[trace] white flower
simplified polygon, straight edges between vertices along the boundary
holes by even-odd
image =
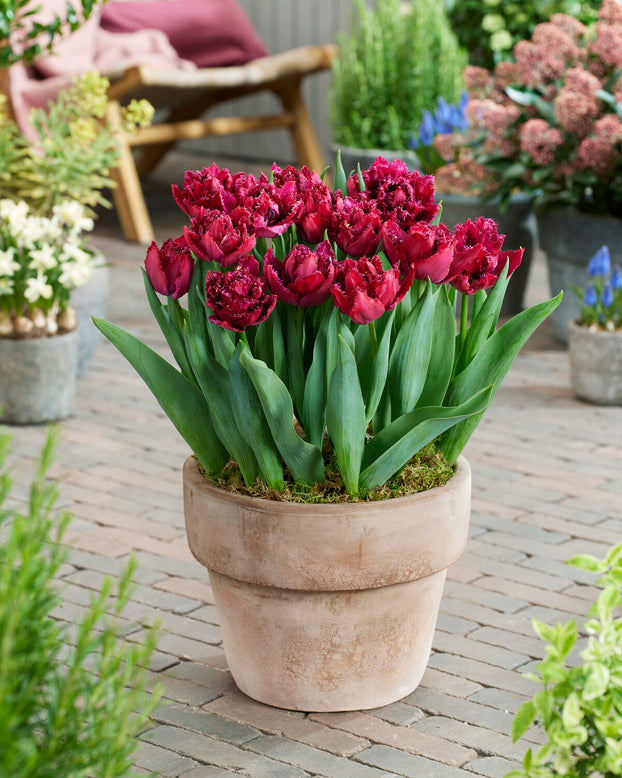
[[[55,248],[46,242],[41,249],[32,249],[30,252],[31,259],[30,266],[38,272],[41,272],[52,269],[57,266],[58,262],[55,252]]]
[[[84,285],[91,275],[93,270],[93,266],[88,255],[88,261],[83,261],[67,262],[63,269],[59,279],[60,284],[69,289],[78,287]]]
[[[75,232],[79,233],[83,231],[91,231],[95,225],[92,218],[85,216],[85,210],[83,206],[80,202],[72,200],[66,200],[53,207],[53,215],[60,223],[69,227]]]
[[[4,277],[0,277],[0,297],[13,294],[14,289],[13,288],[13,282],[11,278]]]
[[[27,279],[24,295],[28,302],[33,304],[40,299],[50,299],[53,294],[53,287],[47,283],[46,279],[43,275],[39,274],[36,277]]]
[[[20,264],[14,260],[14,248],[10,248],[4,251],[0,251],[0,276],[11,276],[20,269]]]
[[[28,217],[28,204],[24,201],[17,202],[7,199],[2,199],[0,202],[0,220],[8,225],[11,232],[20,233]]]

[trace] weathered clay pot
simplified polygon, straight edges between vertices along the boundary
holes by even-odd
[[[79,344],[78,329],[71,332],[59,335],[29,339],[0,338],[0,422],[14,424],[32,424],[63,419],[69,415],[73,407],[76,385]]]
[[[552,208],[537,214],[540,246],[546,255],[549,281],[552,295],[556,295],[560,290],[564,289],[564,295],[561,303],[551,315],[554,336],[563,343],[567,343],[569,322],[578,318],[580,314],[580,302],[572,290],[574,286],[585,288],[590,280],[587,270],[588,261],[602,245],[608,245],[612,261],[618,264],[622,263],[622,219],[610,216],[585,213],[573,208]]]
[[[622,405],[622,331],[612,332],[588,328],[573,321],[568,323],[568,339],[571,385],[576,396],[594,404],[611,405]]]
[[[389,704],[412,692],[418,686],[429,658],[447,567],[458,559],[466,544],[470,511],[470,467],[462,457],[448,485],[408,497],[372,502],[315,505],[272,501],[229,493],[205,481],[196,460],[191,457],[184,464],[184,501],[188,543],[193,554],[208,570],[222,629],[225,654],[234,679],[241,690],[258,701],[282,708],[309,711],[335,711],[373,708]]]

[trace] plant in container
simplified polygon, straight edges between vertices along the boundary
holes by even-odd
[[[480,149],[494,142],[494,128],[485,126],[486,114],[479,111],[478,100],[470,99],[466,90],[457,105],[449,105],[440,97],[434,114],[426,111],[416,134],[411,137],[411,146],[415,149],[423,171],[435,175],[437,201],[442,202],[444,223],[452,229],[458,224],[481,215],[494,219],[510,244],[524,247],[523,259],[519,269],[512,275],[502,308],[503,315],[522,311],[525,291],[533,256],[537,246],[537,226],[532,207],[532,197],[519,192],[513,193],[509,201],[501,203],[496,193],[498,175],[485,168],[478,160]],[[463,76],[466,84],[471,86],[471,79],[477,69],[466,67]]]
[[[462,89],[461,72],[467,61],[466,54],[459,46],[445,14],[443,4],[433,0],[377,0],[371,6],[363,0],[355,0],[355,12],[351,32],[337,35],[338,54],[333,63],[333,75],[329,100],[333,139],[340,152],[345,172],[368,167],[379,154],[388,159],[400,158],[414,169],[417,165],[417,156],[408,152],[410,131],[421,122],[424,109],[433,110],[439,96],[451,103],[458,100]]]
[[[30,214],[43,219],[52,219],[55,207],[64,208],[67,202],[73,202],[74,216],[83,210],[84,214],[76,218],[91,229],[95,206],[110,206],[101,191],[114,184],[110,178],[110,170],[117,162],[118,150],[113,131],[101,122],[106,113],[108,81],[93,72],[77,78],[50,103],[47,110],[38,109],[31,111],[31,122],[37,137],[36,141],[28,141],[8,112],[6,99],[0,95],[0,198],[26,203]],[[105,315],[108,286],[108,267],[102,255],[89,250],[94,256],[90,281],[86,276],[79,284],[73,284],[74,291],[69,302],[76,313],[78,324],[78,376],[86,371],[95,349],[98,333],[90,319],[91,314]],[[135,125],[148,123],[152,112],[150,105],[144,101],[134,101],[127,109],[125,117],[128,129]]]
[[[504,250],[494,222],[483,217],[451,230],[437,222],[433,177],[409,171],[405,163],[378,158],[369,168],[348,179],[338,164],[334,192],[309,170],[273,166],[270,175],[253,176],[212,166],[185,175],[183,187],[173,187],[174,199],[190,219],[181,236],[150,246],[145,259],[145,286],[150,305],[177,362],[177,368],[111,322],[95,322],[138,371],[195,454],[183,465],[187,536],[194,555],[208,568],[220,615],[226,657],[238,686],[252,697],[276,706],[305,710],[337,710],[376,707],[400,698],[416,688],[427,663],[446,570],[465,547],[469,516],[470,470],[461,452],[522,345],[560,300],[550,300],[521,313],[496,329],[508,277],[521,261],[522,249]],[[473,299],[470,324],[466,310]]]
[[[558,776],[601,776],[611,778],[622,774],[622,618],[615,613],[622,603],[622,544],[616,544],[601,561],[591,555],[583,554],[569,560],[567,564],[600,576],[595,584],[602,589],[589,612],[583,631],[588,635],[587,644],[579,651],[580,662],[570,655],[577,647],[579,635],[575,620],[554,627],[535,620],[532,627],[546,643],[546,656],[537,668],[538,672],[527,675],[544,687],[518,709],[513,726],[513,739],[518,741],[535,721],[545,736],[545,741],[535,753],[530,749],[526,752],[522,767],[508,773],[506,778],[554,778]]]
[[[622,87],[620,74],[622,43],[622,5],[615,0],[603,0],[596,23],[589,27],[566,14],[554,14],[548,22],[537,25],[531,38],[514,45],[512,61],[500,61],[492,72],[476,68],[472,80],[480,82],[474,109],[479,113],[488,129],[487,144],[478,158],[486,168],[498,174],[497,192],[505,202],[515,190],[536,196],[539,242],[547,257],[550,284],[553,292],[586,282],[585,258],[593,255],[601,244],[606,243],[617,261],[621,261],[622,231],[622,124],[618,110]],[[572,295],[567,295],[553,317],[554,333],[560,340],[567,341],[567,322],[578,317],[579,309]]]
[[[568,322],[568,338],[571,384],[574,392],[579,398],[598,404],[622,404],[622,271],[618,265],[612,265],[608,247],[604,244],[588,262],[587,271],[590,281],[586,289],[574,288],[581,305],[579,319]]]

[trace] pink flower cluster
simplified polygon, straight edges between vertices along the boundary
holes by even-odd
[[[368,324],[399,303],[415,280],[430,279],[434,284],[450,283],[466,295],[494,284],[507,262],[511,273],[521,262],[523,250],[502,251],[503,239],[492,220],[482,218],[457,226],[452,234],[444,225],[432,223],[439,209],[434,200],[434,178],[410,171],[402,161],[389,162],[380,157],[362,174],[364,189],[360,187],[358,176],[349,177],[346,192],[332,191],[310,170],[273,166],[271,177],[234,174],[214,166],[185,174],[183,187],[173,186],[173,197],[191,221],[181,237],[158,246],[154,241],[146,252],[145,271],[156,292],[177,299],[189,290],[195,261],[215,262],[220,268],[207,270],[205,291],[210,321],[230,330],[239,331],[266,320],[279,300],[290,305],[304,307],[321,305],[332,298],[334,304],[357,324]],[[261,254],[258,239],[286,237],[287,253],[273,245]],[[378,253],[384,247],[385,261]]]

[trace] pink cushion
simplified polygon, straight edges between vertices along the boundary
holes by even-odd
[[[215,67],[241,64],[268,54],[267,49],[245,13],[235,0],[110,0],[104,7],[101,19],[102,28],[115,33],[130,32],[145,28],[154,28],[164,32],[181,58],[194,62],[198,67]]]

